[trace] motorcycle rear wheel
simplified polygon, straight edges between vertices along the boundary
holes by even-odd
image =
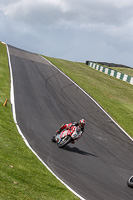
[[[58,142],[57,145],[60,149],[61,148],[65,146],[69,143],[70,143],[72,139],[71,140],[71,136],[66,136],[62,138],[61,141]]]
[[[127,184],[128,186],[132,188],[133,188],[133,176],[132,176],[128,179]]]

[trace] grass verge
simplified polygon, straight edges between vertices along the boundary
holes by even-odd
[[[64,199],[67,200],[74,200],[79,199],[72,193],[51,174],[46,168],[29,149],[25,144],[22,138],[18,133],[16,126],[13,120],[12,114],[11,107],[10,103],[8,102],[6,107],[2,106],[6,98],[10,99],[10,78],[8,64],[8,60],[6,50],[6,46],[0,42],[0,163],[1,161],[0,168],[0,200],[60,200]]]

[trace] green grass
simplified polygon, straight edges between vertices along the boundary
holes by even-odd
[[[130,84],[110,76],[96,70],[90,67],[83,63],[79,63],[48,57],[44,56],[60,69],[74,81],[79,85],[90,95],[97,101],[122,128],[132,137],[133,137],[133,85]]]
[[[22,138],[18,132],[12,116],[11,106],[9,102],[6,107],[2,106],[6,98],[10,99],[10,78],[8,64],[8,60],[6,50],[6,46],[0,43],[0,200],[60,200],[64,199],[67,200],[74,200],[79,199],[72,193],[51,174],[46,168],[29,149],[25,144]]]

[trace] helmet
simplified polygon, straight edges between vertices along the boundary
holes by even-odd
[[[84,127],[86,123],[87,122],[83,119],[82,118],[79,122],[79,125],[82,127]]]

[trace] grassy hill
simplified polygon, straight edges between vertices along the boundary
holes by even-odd
[[[10,78],[8,64],[8,60],[6,52],[6,46],[0,42],[0,145],[0,158],[1,162],[0,169],[0,200],[38,200],[36,199],[43,200],[56,200],[56,199],[60,200],[65,199],[74,200],[79,199],[74,195],[51,174],[28,148],[25,144],[18,132],[14,123],[12,115],[11,106],[9,102],[8,102],[6,107],[2,106],[6,98],[10,99]],[[132,103],[133,95],[133,86],[127,83],[122,81],[106,75],[89,67],[83,63],[79,63],[67,61],[64,60],[46,57],[49,60],[59,68],[86,91],[90,95],[111,115],[113,119],[117,121],[122,128],[133,138],[133,101]]]

